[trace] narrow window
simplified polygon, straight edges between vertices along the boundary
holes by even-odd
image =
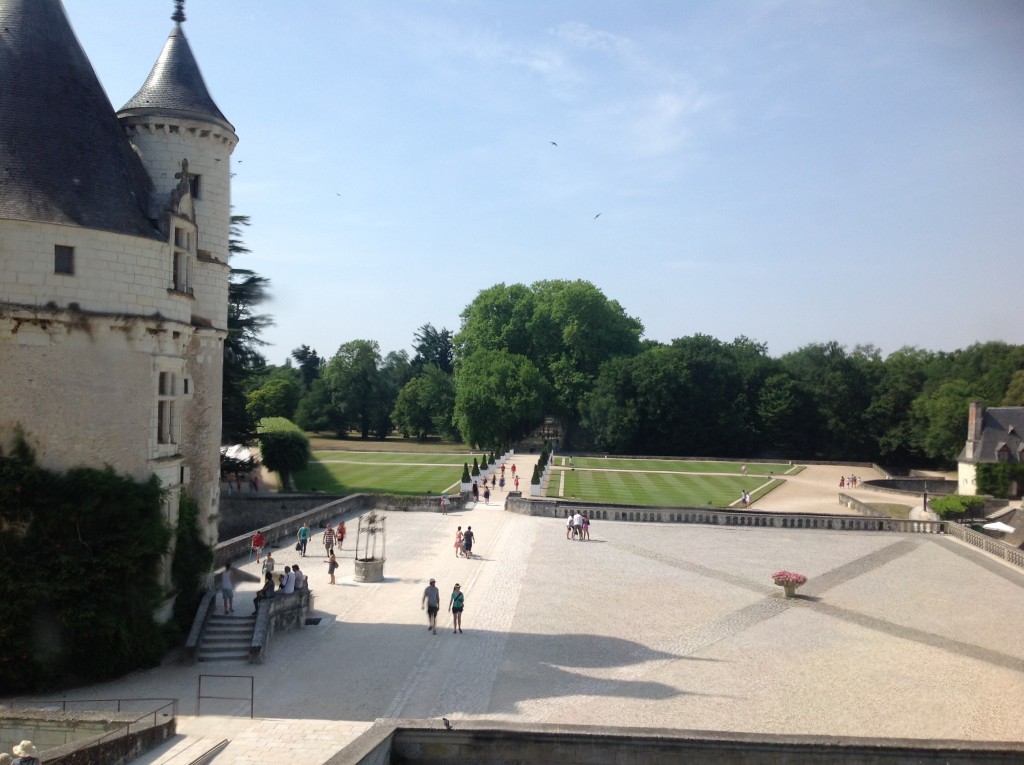
[[[55,245],[54,250],[54,273],[72,275],[74,274],[74,248],[69,246],[59,245]]]
[[[172,274],[172,289],[175,291],[190,294],[192,293],[191,279],[192,261],[194,252],[195,238],[194,232],[184,227],[174,226],[172,238],[173,251]]]
[[[201,184],[200,180],[201,176],[192,174],[190,174],[189,183],[190,189],[190,193],[193,199],[199,199],[200,197]]]
[[[169,372],[159,372],[159,379],[157,414],[157,442],[163,444],[171,444],[176,443],[176,374]]]

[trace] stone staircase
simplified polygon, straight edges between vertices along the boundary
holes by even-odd
[[[245,616],[211,614],[197,650],[196,660],[201,662],[222,661],[248,661],[256,619],[255,615]]]

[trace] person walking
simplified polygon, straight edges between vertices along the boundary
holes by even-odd
[[[260,529],[253,536],[251,543],[251,549],[256,552],[256,562],[260,563],[263,552],[266,545],[266,541]]]
[[[323,543],[326,553],[326,557],[330,558],[334,554],[335,532],[331,524],[329,522],[323,534]]]
[[[335,585],[335,573],[338,567],[338,565],[333,549],[327,562],[331,585]]]
[[[439,590],[436,586],[435,578],[431,578],[428,585],[424,591],[422,601],[422,607],[427,611],[428,619],[428,631],[432,630],[435,635],[437,634],[436,625],[436,619],[439,608],[440,597]]]
[[[450,599],[449,610],[453,615],[453,634],[458,633],[462,633],[462,615],[464,607],[464,595],[461,590],[460,584],[455,583]]]
[[[582,517],[583,519],[583,531],[584,539],[589,541],[590,538],[589,535],[590,520],[587,513],[583,513]]]
[[[455,537],[455,551],[456,557],[459,557],[462,551],[463,543],[463,533],[459,525]]]
[[[233,580],[234,574],[231,567],[231,563],[227,562],[221,575],[221,582],[220,582],[224,614],[233,613],[233,604],[234,584]]]
[[[343,548],[343,544],[346,534],[346,529],[344,521],[342,519],[337,526],[335,536],[336,536],[337,548],[339,551]]]
[[[514,479],[514,490],[518,492],[519,490],[519,478],[517,475]]]
[[[311,531],[305,520],[297,533],[297,547],[301,557],[305,557],[306,553],[306,549]]]
[[[262,566],[262,571],[264,575],[273,574],[275,566],[275,562],[272,556],[272,553],[268,552]]]
[[[472,557],[472,549],[475,538],[475,536],[471,526],[467,526],[467,530],[463,535],[462,544],[465,556],[465,557],[470,558]]]

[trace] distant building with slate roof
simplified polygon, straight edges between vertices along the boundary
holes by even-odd
[[[958,459],[958,494],[973,495],[977,493],[977,465],[989,463],[1024,463],[1024,407],[997,407],[985,408],[980,402],[971,402],[969,406],[968,439]],[[1013,486],[1010,495],[1019,496],[1021,487]]]
[[[75,36],[60,0],[0,0],[0,446],[8,447],[16,430],[22,431],[44,467],[61,471],[76,466],[111,467],[141,480],[157,475],[167,491],[166,516],[173,525],[182,491],[198,502],[205,540],[217,541],[223,347],[227,329],[230,158],[238,138],[211,97],[183,30],[183,1],[175,2],[171,33],[145,83],[120,111],[115,112]]]

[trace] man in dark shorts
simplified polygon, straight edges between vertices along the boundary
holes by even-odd
[[[422,604],[428,614],[428,631],[432,631],[436,636],[436,618],[439,608],[439,591],[436,586],[435,579],[431,578],[428,585],[425,589],[423,595]]]
[[[463,549],[466,557],[472,557],[472,548],[475,536],[475,535],[472,531],[472,527],[468,526],[463,538]]]

